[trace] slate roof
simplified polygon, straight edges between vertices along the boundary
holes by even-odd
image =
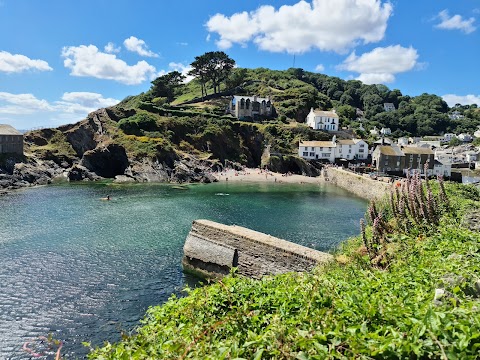
[[[299,146],[307,147],[334,147],[337,145],[331,141],[303,141],[305,142],[300,142]]]
[[[315,115],[315,116],[332,117],[338,118],[338,114],[332,111],[315,110],[313,111]]]
[[[403,151],[404,154],[422,154],[433,155],[434,153],[430,148],[409,146],[411,147],[403,147],[402,151]]]
[[[0,124],[0,135],[22,135],[21,133],[10,125],[6,124]]]
[[[389,156],[405,156],[401,149],[397,146],[378,146],[377,148],[380,152],[381,154]]]

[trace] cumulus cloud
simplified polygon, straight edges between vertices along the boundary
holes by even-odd
[[[39,99],[32,94],[16,94],[4,92],[0,92],[0,118],[4,122],[10,123],[15,127],[19,129],[31,129],[39,127],[55,127],[60,125],[79,121],[89,113],[100,108],[114,105],[121,101],[116,99],[103,97],[101,94],[92,92],[68,92],[64,93],[61,99],[53,102],[49,102],[43,99]]]
[[[8,52],[4,51],[0,51],[0,72],[13,73],[19,73],[28,70],[49,71],[53,70],[46,61],[42,60],[35,59],[31,59],[26,56],[19,54],[12,54]]]
[[[471,94],[462,96],[460,95],[451,94],[447,94],[442,96],[443,100],[451,107],[455,106],[456,104],[469,105],[476,104],[480,107],[480,95],[473,95]]]
[[[439,13],[437,17],[440,19],[440,23],[436,25],[437,28],[449,30],[458,30],[462,31],[467,34],[469,34],[475,31],[476,27],[474,26],[475,18],[472,17],[468,19],[463,19],[461,15],[454,15],[450,17],[447,10],[444,10]]]
[[[87,114],[92,111],[102,108],[115,105],[121,101],[113,98],[104,98],[101,94],[92,92],[65,92],[62,97],[62,101],[56,102],[57,108],[65,112],[70,113],[82,113]]]
[[[92,45],[83,45],[76,47],[64,47],[61,55],[65,58],[64,63],[65,67],[71,69],[70,75],[84,77],[95,77],[95,78],[112,80],[129,85],[136,85],[141,83],[148,79],[155,74],[156,70],[153,66],[142,60],[133,65],[129,65],[124,61],[115,57],[117,55],[100,52],[96,46]]]
[[[130,37],[124,40],[124,45],[126,49],[132,52],[134,52],[142,56],[149,57],[158,57],[159,55],[149,50],[144,40],[139,39],[133,36]]]
[[[30,94],[15,94],[4,92],[0,92],[0,113],[5,114],[32,114],[36,112],[47,111],[52,111],[54,108],[45,100],[41,99],[37,99],[34,95]]]
[[[323,72],[325,69],[324,65],[320,64],[319,64],[315,67],[315,71],[319,72]]]
[[[193,68],[189,65],[186,65],[182,63],[170,62],[168,66],[168,70],[161,70],[154,76],[157,77],[162,76],[168,73],[173,71],[177,71],[181,73],[181,74],[185,76],[185,82],[184,80],[185,84],[195,78],[189,74],[188,76],[188,72]]]
[[[349,55],[345,61],[337,67],[337,69],[350,71],[359,73],[358,79],[367,84],[382,83],[389,83],[394,81],[396,74],[412,70],[417,64],[418,55],[417,50],[411,47],[407,48],[398,45],[383,48],[379,47],[374,49],[370,52],[357,56],[354,51]]]
[[[229,17],[222,14],[217,14],[211,17],[205,25],[210,33],[218,33],[219,39],[215,42],[220,49],[227,49],[235,43],[245,46],[249,42],[253,41],[260,49],[273,52],[303,53],[312,49],[342,53],[359,43],[370,43],[379,41],[384,38],[387,22],[393,10],[391,3],[378,0],[314,0],[310,2],[302,0],[293,5],[284,5],[277,9],[269,5],[262,6],[255,11],[236,13]]]
[[[119,53],[121,50],[121,48],[116,46],[113,42],[109,42],[104,48],[104,51],[107,53]]]

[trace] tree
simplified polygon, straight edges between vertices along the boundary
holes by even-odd
[[[212,81],[213,90],[215,94],[219,91],[221,82],[227,79],[235,65],[235,61],[232,59],[225,53],[221,51],[216,51],[212,52],[208,52],[200,56],[196,56],[194,61],[191,63],[192,69],[188,74],[195,76],[200,82],[202,86],[202,97],[204,92],[206,96],[206,90],[205,86],[208,81]]]
[[[459,139],[455,137],[456,138],[452,138],[449,142],[448,145],[449,147],[453,147],[461,145],[462,143]]]
[[[151,91],[154,98],[159,97],[165,97],[170,103],[174,98],[176,89],[182,84],[185,79],[184,75],[177,71],[173,71],[157,78],[151,82],[152,84]]]

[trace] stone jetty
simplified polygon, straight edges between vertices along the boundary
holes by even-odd
[[[232,268],[236,266],[238,274],[254,278],[293,271],[297,272],[310,271],[317,265],[326,263],[333,260],[332,255],[289,242],[269,235],[246,228],[234,225],[226,225],[207,220],[195,220],[185,242],[184,249],[184,256],[182,262],[185,271],[192,272],[203,277],[220,277],[228,274]]]

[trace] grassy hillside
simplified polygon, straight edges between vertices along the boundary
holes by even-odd
[[[373,214],[375,219],[363,236],[349,240],[337,253],[336,262],[309,273],[292,273],[255,280],[232,275],[211,285],[187,291],[188,296],[178,299],[173,297],[164,305],[150,308],[140,327],[133,334],[125,334],[119,344],[107,344],[102,348],[93,350],[89,359],[341,359],[349,358],[370,359],[477,359],[480,352],[480,282],[480,234],[468,229],[462,220],[464,213],[480,210],[480,192],[474,187],[451,184],[447,186],[448,199],[440,186],[431,183],[429,187],[395,195],[382,205],[371,206],[367,218]],[[442,297],[436,289],[444,289]]]

